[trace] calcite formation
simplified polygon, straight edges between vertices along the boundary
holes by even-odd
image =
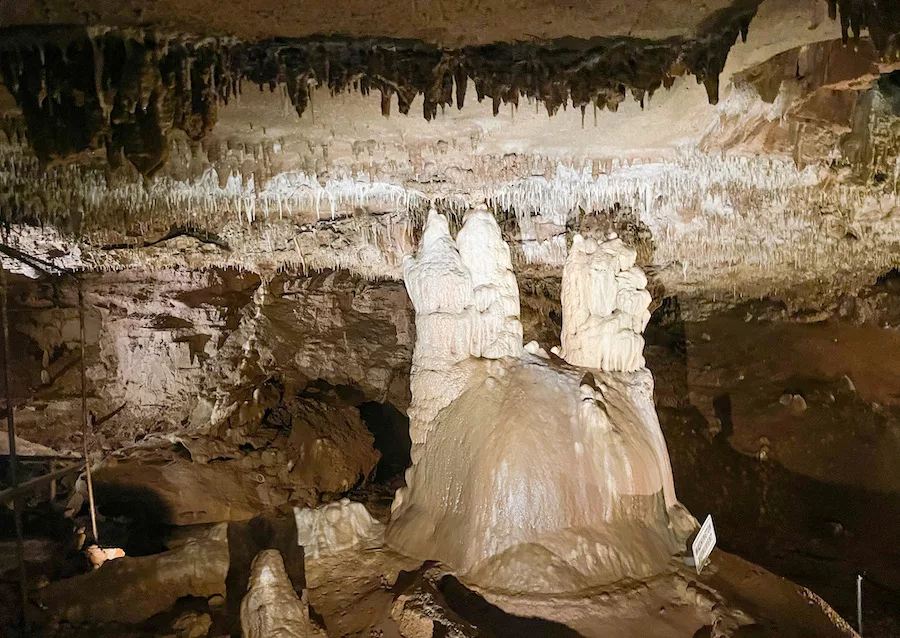
[[[502,103],[518,106],[520,100],[540,100],[551,115],[570,102],[584,112],[587,107],[616,109],[629,90],[641,103],[662,86],[671,87],[675,76],[690,72],[706,85],[711,103],[718,101],[718,79],[730,49],[739,33],[745,37],[760,0],[749,0],[712,16],[695,38],[674,37],[660,43],[628,37],[536,43],[497,44],[450,49],[421,42],[375,38],[308,38],[239,42],[224,38],[165,36],[139,30],[84,30],[77,28],[55,28],[42,33],[23,30],[7,30],[0,51],[0,76],[24,114],[31,144],[42,162],[105,146],[110,165],[115,168],[129,160],[142,175],[153,176],[168,159],[167,136],[171,130],[182,130],[194,141],[203,138],[215,125],[218,105],[238,93],[243,80],[273,89],[282,85],[299,116],[312,104],[312,89],[320,85],[335,93],[349,90],[380,91],[382,113],[388,116],[395,95],[400,113],[407,114],[415,98],[423,96],[423,116],[430,121],[445,106],[464,106],[468,80],[473,79],[479,101],[490,98],[496,116]]]
[[[309,508],[295,508],[294,513],[296,525],[298,544],[304,547],[305,555],[314,559],[381,540],[385,527],[372,517],[363,504],[344,498],[337,502],[331,503],[315,509]]]
[[[281,555],[276,549],[262,550],[252,562],[248,590],[241,604],[241,631],[245,638],[323,638],[327,634],[311,622],[307,601],[297,595],[287,575]]]
[[[650,293],[646,290],[647,280],[642,270],[635,266],[636,252],[616,237],[600,244],[595,240],[576,235],[563,272],[561,297],[563,330],[561,335],[562,349],[560,355],[572,365],[609,371],[633,371],[644,367],[642,333],[650,318],[649,306],[651,301]]]
[[[494,218],[485,209],[477,209],[468,215],[456,241],[450,236],[448,220],[433,209],[429,214],[418,257],[405,260],[404,276],[409,294],[416,312],[416,346],[413,352],[411,387],[413,399],[409,409],[413,460],[425,441],[429,427],[436,414],[458,395],[465,383],[466,373],[457,365],[471,358],[496,359],[519,356],[522,351],[522,328],[519,318],[519,296],[508,247],[503,241]]]
[[[652,400],[653,382],[640,354],[649,298],[642,273],[633,268],[634,254],[617,239],[600,244],[577,237],[564,274],[564,344],[567,361],[531,354],[541,349],[521,347],[518,300],[509,261],[493,217],[476,210],[468,216],[455,242],[444,217],[431,212],[418,254],[406,262],[405,279],[416,313],[417,337],[413,361],[410,410],[413,464],[407,472],[407,487],[397,491],[386,539],[390,547],[420,558],[442,560],[468,582],[497,591],[542,593],[576,591],[630,577],[643,578],[662,570],[673,554],[680,552],[696,521],[677,503],[668,456]],[[484,246],[475,262],[466,247],[477,242]],[[496,334],[505,334],[502,347],[492,348]]]

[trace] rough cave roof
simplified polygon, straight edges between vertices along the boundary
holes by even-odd
[[[616,231],[635,243],[660,286],[669,292],[690,291],[712,299],[860,285],[898,264],[897,79],[900,5],[873,1],[740,0],[736,2],[556,3],[322,3],[293,7],[257,0],[232,9],[201,2],[88,3],[57,0],[3,5],[0,11],[0,116],[0,203],[11,232],[5,243],[69,266],[94,268],[234,266],[254,270],[345,268],[373,277],[397,277],[430,205],[456,215],[479,201],[491,204],[526,276],[557,278],[570,234]]]

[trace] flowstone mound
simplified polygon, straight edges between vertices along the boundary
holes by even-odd
[[[495,591],[531,593],[574,592],[628,578],[644,578],[662,571],[697,524],[676,499],[668,455],[653,403],[653,379],[643,365],[641,333],[649,316],[645,277],[634,265],[634,253],[615,238],[600,244],[576,236],[564,273],[563,359],[534,355],[522,348],[517,286],[506,247],[493,216],[483,209],[469,213],[455,243],[444,218],[431,211],[418,255],[405,263],[405,281],[416,312],[417,339],[412,366],[410,420],[413,465],[407,471],[407,487],[397,492],[386,536],[387,545],[410,556],[443,561],[469,583]]]

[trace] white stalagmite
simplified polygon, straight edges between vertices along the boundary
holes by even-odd
[[[306,600],[297,595],[286,572],[281,554],[276,549],[262,550],[252,561],[247,593],[242,600],[240,614],[242,635],[246,638],[324,638],[326,633],[314,625],[309,616],[309,608]]]
[[[652,401],[652,376],[643,366],[641,332],[647,321],[646,277],[634,266],[635,254],[618,240],[592,245],[578,237],[569,261],[564,331],[569,330],[569,352],[579,352],[586,362],[577,367],[549,359],[536,343],[522,349],[517,288],[494,218],[483,209],[470,213],[454,244],[445,219],[432,212],[417,258],[406,261],[406,284],[416,311],[417,336],[411,382],[412,465],[407,472],[407,487],[398,491],[386,535],[387,545],[417,558],[442,560],[468,582],[497,592],[571,592],[628,578],[645,578],[663,569],[697,524],[676,500],[669,458]]]
[[[561,298],[563,319],[561,338],[561,356],[568,362],[574,365],[608,371],[633,371],[644,367],[642,333],[650,317],[648,308],[652,298],[646,288],[647,281],[642,271],[635,266],[636,253],[615,236],[602,243],[576,235],[563,271]]]
[[[450,233],[447,219],[432,209],[428,217],[417,258],[407,257],[404,262],[404,278],[407,290],[416,313],[416,346],[413,353],[411,384],[413,399],[408,412],[410,419],[410,433],[414,455],[427,436],[427,428],[439,410],[449,404],[458,394],[465,379],[454,366],[470,357],[476,311],[471,274],[464,265]]]
[[[342,551],[380,540],[384,530],[383,524],[372,518],[365,506],[361,503],[344,498],[337,502],[331,503],[318,508],[294,508],[295,521],[298,534],[298,544],[304,547],[305,556],[312,559]]]
[[[520,309],[518,284],[512,267],[509,247],[503,239],[495,219],[485,206],[479,206],[467,215],[456,241],[462,262],[471,275],[477,317],[470,356],[496,359],[507,357],[521,356],[523,331],[519,318]]]

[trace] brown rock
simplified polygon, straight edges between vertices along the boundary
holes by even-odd
[[[102,623],[114,622],[137,623],[168,609],[181,597],[221,595],[225,593],[225,581],[229,563],[227,542],[209,539],[189,541],[177,549],[150,556],[121,558],[106,564],[101,569],[50,584],[40,591],[40,601],[55,616],[73,623],[91,622]]]

